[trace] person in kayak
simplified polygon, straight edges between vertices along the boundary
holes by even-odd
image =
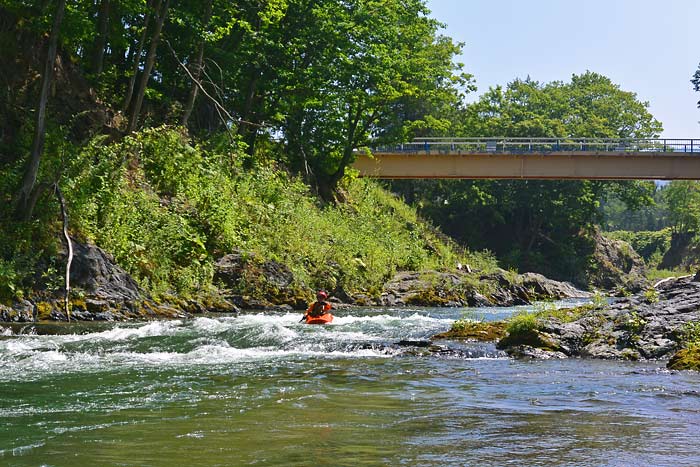
[[[331,304],[326,301],[328,294],[322,290],[317,292],[316,297],[317,300],[310,305],[307,310],[302,320],[308,316],[313,317],[319,317],[328,313],[331,309]]]

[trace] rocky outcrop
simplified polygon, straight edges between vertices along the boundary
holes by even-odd
[[[205,301],[185,300],[175,298],[170,302],[163,303],[152,300],[128,273],[116,264],[113,258],[97,246],[73,241],[74,255],[71,267],[71,294],[69,298],[70,318],[74,320],[93,321],[105,321],[183,317],[193,313],[208,311],[222,311],[233,312],[237,311],[235,305],[217,297],[207,297]],[[40,288],[29,299],[16,302],[10,306],[0,305],[0,321],[11,322],[31,322],[41,320],[65,321],[69,317],[65,314],[63,299],[55,292]]]
[[[573,285],[550,280],[538,274],[528,273],[520,275],[501,270],[488,274],[469,273],[461,271],[449,272],[428,271],[420,272],[400,272],[385,285],[380,296],[375,298],[360,294],[352,295],[353,304],[362,305],[373,305],[390,307],[399,306],[468,306],[473,307],[526,305],[538,300],[583,297],[589,297],[590,293],[576,289]]]
[[[588,272],[588,281],[592,287],[604,290],[615,291],[638,292],[648,285],[645,275],[645,265],[643,260],[626,241],[610,239],[596,232],[594,236],[595,249],[593,255],[592,267]]]
[[[248,309],[265,309],[274,308],[281,305],[300,310],[307,308],[309,299],[313,296],[313,290],[298,281],[286,265],[272,260],[262,260],[256,254],[237,251],[220,258],[215,264],[215,272],[214,279],[225,291],[225,296],[238,306]]]
[[[609,359],[667,359],[682,347],[688,324],[700,322],[700,283],[689,276],[660,282],[656,287],[631,297],[622,299],[610,305],[601,307],[588,306],[576,310],[571,321],[561,319],[562,314],[539,318],[535,328],[520,331],[499,341],[498,347],[514,355],[522,355],[521,346],[526,345],[548,352],[560,353],[570,357],[587,357]]]
[[[682,269],[689,269],[700,262],[700,246],[696,240],[696,234],[694,233],[673,233],[669,249],[665,252],[658,268],[671,270]]]

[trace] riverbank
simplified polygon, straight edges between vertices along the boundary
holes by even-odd
[[[242,309],[280,311],[304,310],[313,297],[313,289],[301,286],[290,269],[281,263],[273,261],[260,261],[252,254],[245,255],[240,253],[226,255],[216,262],[215,278],[220,287],[199,298],[184,298],[172,297],[155,300],[123,269],[116,264],[111,256],[95,245],[76,243],[72,271],[72,284],[75,291],[69,297],[70,319],[82,321],[119,321],[161,318],[183,318],[206,312],[236,313]],[[590,297],[590,293],[576,289],[571,284],[553,281],[534,273],[519,274],[498,269],[488,272],[471,270],[467,265],[448,272],[430,270],[419,272],[404,271],[398,273],[378,291],[349,291],[340,286],[330,290],[335,307],[356,306],[397,307],[415,306],[463,307],[527,305],[540,300]],[[10,322],[65,321],[69,318],[65,311],[63,298],[55,294],[44,293],[30,299],[15,302],[10,306],[0,304],[0,321]],[[249,294],[240,294],[240,284],[246,284]]]
[[[596,303],[572,309],[545,309],[535,312],[516,315],[506,322],[490,323],[463,323],[436,338],[461,338],[497,341],[497,347],[513,357],[542,359],[580,357],[602,359],[637,360],[669,360],[669,368],[700,370],[700,286],[700,272],[694,276],[664,279],[642,293],[619,299],[611,303]]]

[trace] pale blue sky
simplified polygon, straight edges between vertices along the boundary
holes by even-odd
[[[665,125],[663,136],[669,138],[700,138],[700,111],[697,107],[700,94],[693,91],[690,79],[700,63],[700,0],[427,0],[433,17],[448,25],[443,34],[465,44],[462,60],[466,71],[474,75],[479,89],[474,97],[483,93],[490,87],[528,76],[535,80],[546,82],[556,80],[568,81],[573,73],[579,74],[589,70],[608,76],[624,90],[635,92],[641,100],[650,102],[650,112]]]

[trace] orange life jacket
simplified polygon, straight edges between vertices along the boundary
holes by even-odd
[[[330,303],[323,301],[318,301],[313,303],[309,307],[306,312],[309,316],[316,317],[321,316],[332,309]]]

